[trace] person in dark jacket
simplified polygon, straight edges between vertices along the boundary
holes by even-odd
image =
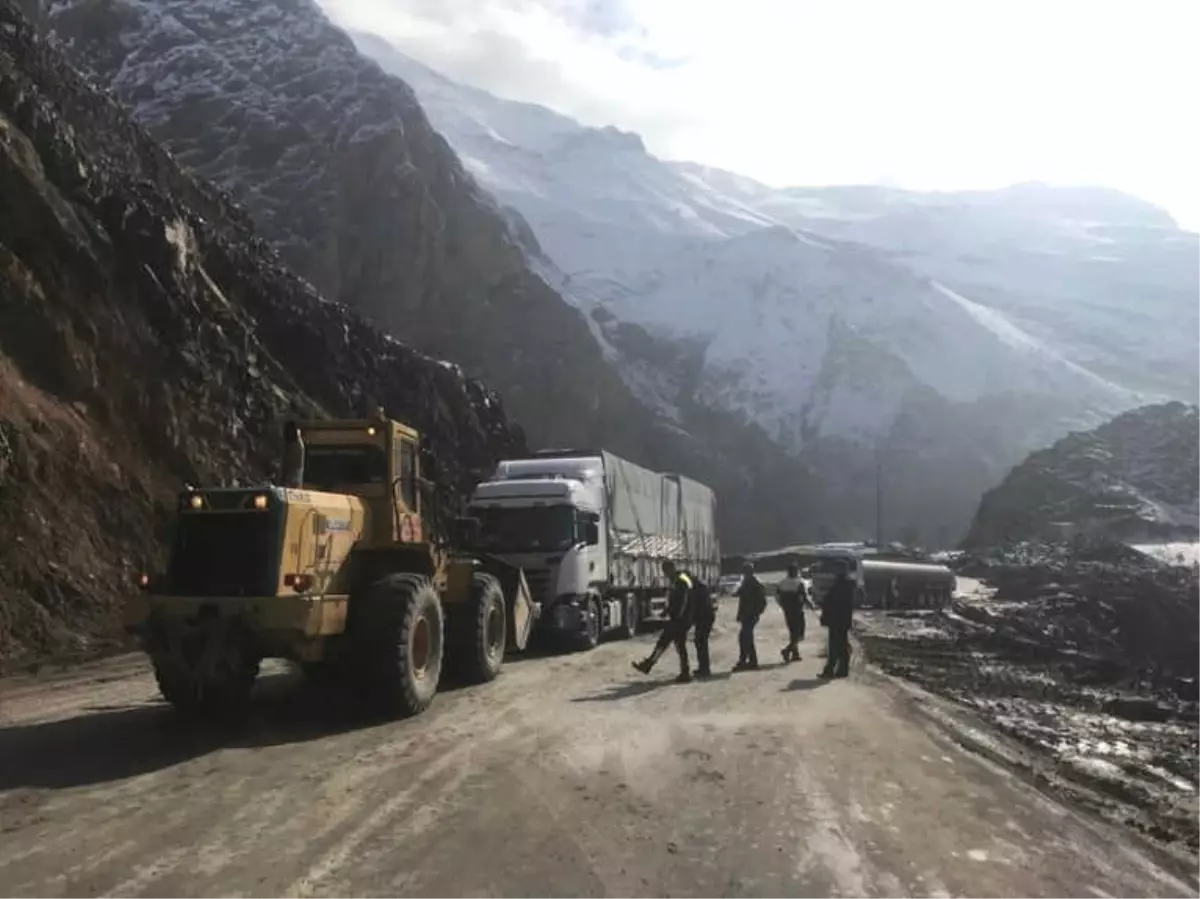
[[[797,645],[804,640],[806,631],[805,604],[811,605],[803,582],[800,578],[797,565],[793,564],[788,566],[786,578],[777,585],[776,597],[785,618],[789,633],[789,642],[781,651],[781,657],[785,663],[801,660]]]
[[[738,599],[737,619],[741,626],[739,634],[739,659],[733,671],[752,670],[759,668],[753,631],[766,607],[766,591],[762,584],[756,577],[752,562],[746,562],[743,571],[743,579],[736,592]]]
[[[670,586],[668,601],[668,621],[650,655],[645,659],[633,662],[633,667],[644,674],[649,674],[666,649],[673,643],[680,659],[680,673],[676,679],[680,684],[691,681],[690,666],[686,644],[687,634],[693,619],[691,596],[693,581],[689,573],[679,570],[672,560],[664,560],[662,568]]]
[[[852,622],[856,585],[848,576],[847,568],[844,562],[839,564],[834,580],[823,598],[821,619],[828,631],[828,650],[825,668],[818,676],[824,678],[847,677],[850,657],[849,634]]]
[[[691,593],[694,621],[693,639],[697,657],[696,677],[706,678],[711,676],[709,642],[716,615],[716,600],[707,584],[692,576],[693,585]]]

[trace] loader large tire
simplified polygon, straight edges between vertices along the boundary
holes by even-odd
[[[504,595],[498,579],[490,574],[478,572],[473,575],[471,595],[463,609],[451,619],[451,629],[448,635],[449,657],[453,662],[456,674],[468,683],[481,683],[493,680],[499,673],[504,659],[507,639],[508,618]]]
[[[197,679],[181,660],[161,655],[152,656],[152,662],[156,681],[162,697],[184,716],[209,719],[233,719],[244,713],[260,668],[260,659],[231,647],[234,651],[220,660],[217,676],[209,679]]]
[[[359,689],[371,706],[387,714],[406,717],[418,714],[428,708],[437,693],[443,662],[443,612],[438,595],[426,577],[409,574],[393,574],[380,579],[351,600],[348,629]]]

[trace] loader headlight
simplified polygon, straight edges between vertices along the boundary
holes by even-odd
[[[254,509],[261,510],[266,509],[268,505],[268,496],[260,494],[255,496],[253,500]]]
[[[204,504],[203,497],[197,494],[193,494],[189,499],[189,504],[191,508],[197,510],[202,508]]]
[[[373,426],[368,426],[367,431],[368,436],[374,436],[376,433],[376,428]]]

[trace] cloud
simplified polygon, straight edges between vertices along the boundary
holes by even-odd
[[[1188,0],[1145,3],[916,0],[900,3],[885,0],[498,0],[320,0],[333,18],[346,26],[374,32],[445,75],[512,99],[540,103],[593,126],[611,124],[640,133],[653,153],[720,166],[775,184],[891,183],[916,189],[990,188],[1024,180],[1114,186],[1165,206],[1192,228],[1200,228],[1200,190],[1192,161],[1200,157],[1200,135],[1193,109],[1200,65],[1191,43],[1199,17]]]

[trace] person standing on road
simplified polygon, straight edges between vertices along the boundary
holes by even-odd
[[[711,677],[709,642],[716,615],[716,600],[707,584],[694,576],[691,596],[694,618],[694,626],[693,637],[697,658],[696,676],[702,678]]]
[[[805,604],[811,605],[803,582],[799,576],[798,566],[791,564],[787,570],[787,577],[777,585],[777,600],[784,614],[789,634],[789,641],[780,654],[785,663],[801,660],[797,645],[804,640],[806,631]]]
[[[766,607],[766,597],[765,588],[755,575],[753,563],[746,562],[743,569],[743,579],[736,592],[738,599],[737,619],[741,626],[739,634],[739,659],[733,671],[754,670],[759,667],[753,631]]]
[[[828,629],[828,648],[826,664],[819,678],[847,677],[850,657],[849,634],[852,622],[856,585],[849,577],[845,562],[839,562],[834,580],[825,594],[822,605],[821,621]]]
[[[691,676],[686,640],[688,631],[692,623],[691,597],[693,581],[690,575],[678,569],[673,561],[665,560],[661,565],[670,587],[668,602],[668,620],[651,653],[647,658],[632,663],[634,668],[644,674],[649,674],[668,647],[674,643],[680,662],[680,673],[675,680],[680,683],[690,682]]]

